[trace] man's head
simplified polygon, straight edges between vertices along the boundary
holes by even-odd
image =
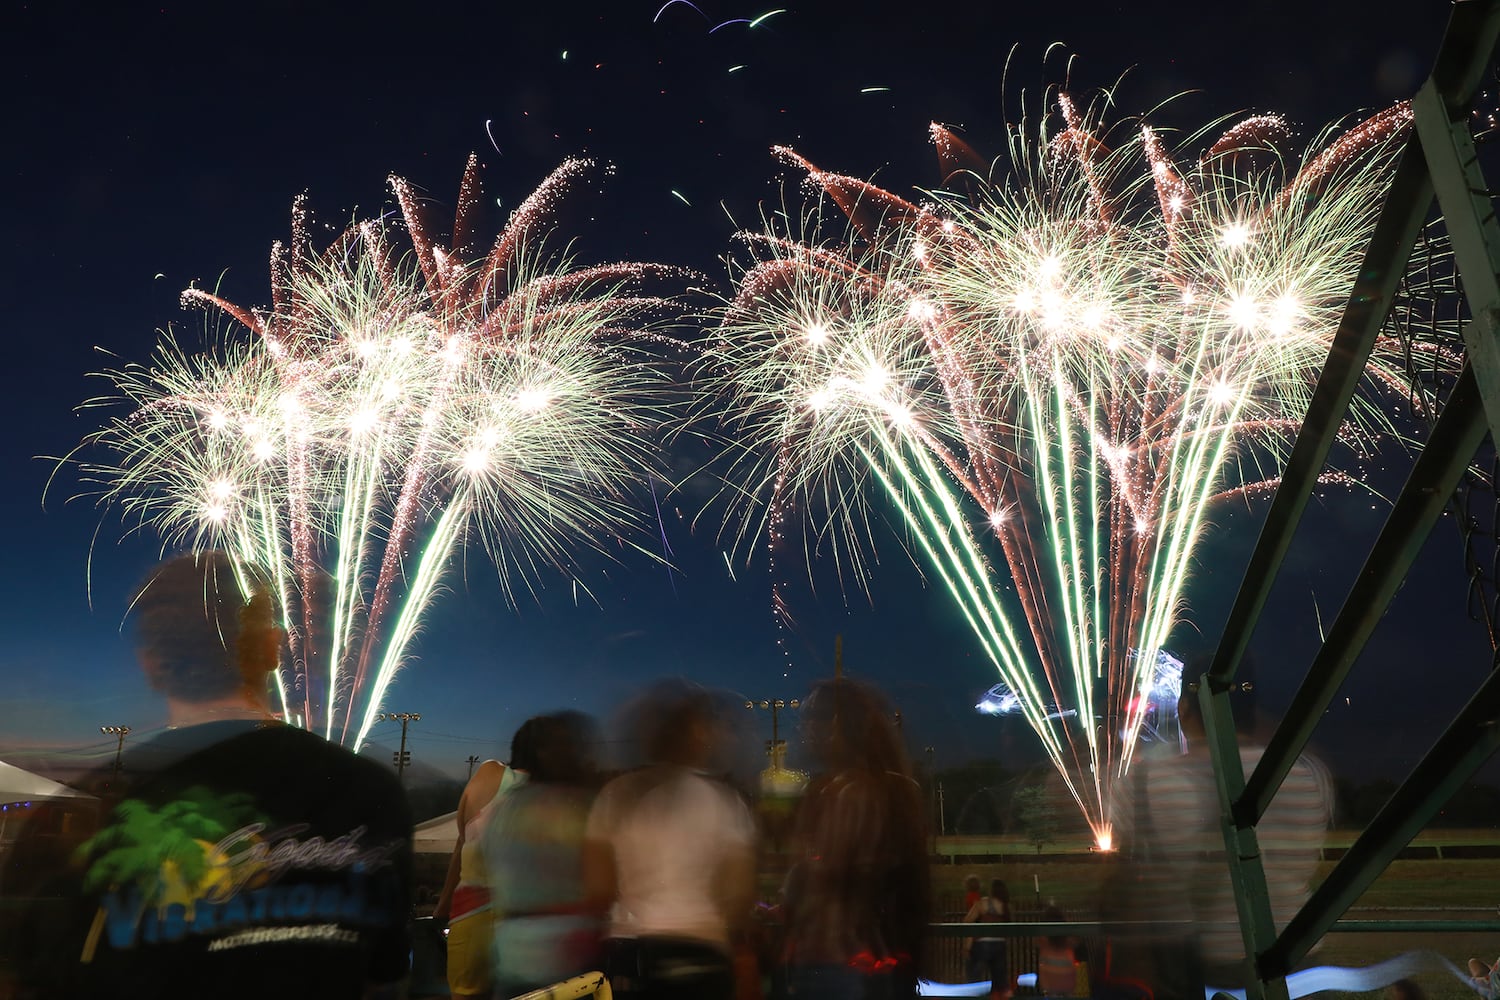
[[[138,657],[152,687],[171,699],[188,703],[207,702],[247,693],[258,698],[266,694],[266,677],[278,664],[282,636],[271,592],[242,566],[238,567],[221,551],[179,556],[158,567],[135,594],[131,607]]]

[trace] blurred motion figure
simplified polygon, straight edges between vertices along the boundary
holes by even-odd
[[[786,889],[787,982],[792,998],[870,1000],[914,996],[931,907],[924,803],[888,706],[873,689],[844,678],[819,683],[801,708],[802,736],[819,769],[807,788],[793,826],[798,855]]]
[[[991,980],[991,1000],[1002,1000],[1013,993],[1008,968],[1008,947],[1006,938],[980,935],[972,944],[968,960],[968,980],[972,982],[986,977]],[[976,900],[965,914],[963,921],[967,923],[1011,922],[1012,918],[1008,888],[1003,880],[996,878],[991,881],[989,894]]]
[[[1115,917],[1139,920],[1185,921],[1193,928],[1174,939],[1159,939],[1141,952],[1150,956],[1139,974],[1160,997],[1195,995],[1198,987],[1242,988],[1250,977],[1222,836],[1217,785],[1196,692],[1185,692],[1179,701],[1178,714],[1185,753],[1146,761],[1136,777],[1129,796],[1115,806],[1117,842],[1123,844],[1121,876],[1112,882]],[[1256,828],[1275,924],[1282,928],[1305,901],[1331,817],[1332,789],[1323,765],[1308,754],[1298,757]],[[1235,707],[1236,728],[1240,731],[1239,754],[1246,776],[1253,772],[1265,749],[1247,736],[1254,718],[1254,704],[1242,703]]]
[[[639,722],[641,743],[649,763],[606,784],[589,818],[585,848],[586,879],[597,906],[610,908],[608,973],[615,996],[659,1000],[730,1000],[735,994],[732,933],[747,919],[754,896],[755,828],[749,810],[739,794],[709,771],[720,758],[725,734],[712,694],[693,685],[662,685],[652,694]]]

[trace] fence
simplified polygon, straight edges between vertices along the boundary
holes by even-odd
[[[1103,934],[1097,932],[1098,924],[1086,923],[1078,913],[1064,911],[1067,924],[1045,922],[1043,909],[1034,907],[1013,907],[1015,921],[999,924],[961,923],[962,913],[948,911],[945,922],[933,924],[921,974],[924,979],[940,983],[961,983],[969,981],[967,959],[972,942],[977,936],[998,937],[1004,939],[1007,957],[1006,965],[1011,977],[1036,971],[1039,940],[1048,936],[1075,937],[1081,945],[1081,953],[1091,957],[1103,955]],[[1028,988],[1018,988],[1017,995],[1036,992]]]

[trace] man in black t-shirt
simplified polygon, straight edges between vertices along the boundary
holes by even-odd
[[[269,593],[252,583],[247,596],[229,559],[219,552],[168,561],[143,587],[133,602],[139,660],[150,684],[166,697],[170,724],[162,734],[128,754],[104,791],[100,828],[73,849],[63,870],[22,872],[31,889],[14,961],[22,997],[395,997],[408,973],[413,821],[394,775],[312,734],[276,722],[268,710],[267,681],[277,662],[282,638]]]

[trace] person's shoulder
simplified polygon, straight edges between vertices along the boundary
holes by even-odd
[[[262,744],[268,748],[281,747],[334,761],[344,761],[356,766],[376,766],[368,759],[343,746],[306,729],[278,722],[261,725],[235,739]]]
[[[508,767],[498,760],[490,759],[481,763],[466,783],[463,794],[469,808],[476,810],[487,804],[499,791]]]
[[[742,814],[749,817],[749,806],[741,792],[728,782],[721,779],[706,776],[702,776],[702,780],[712,791],[714,798],[719,807],[728,811],[737,817]]]
[[[404,803],[404,796],[398,778],[391,769],[315,733],[295,726],[277,723],[260,728],[236,739],[253,745],[258,753],[268,757],[296,760],[298,769],[304,773],[316,773],[394,795]]]
[[[685,775],[690,773],[677,768],[658,765],[646,765],[623,772],[606,782],[601,789],[597,798],[609,801],[622,800],[629,801],[640,796],[645,791],[671,781],[681,781]]]
[[[499,783],[507,767],[507,765],[495,759],[487,759],[479,764],[476,768],[470,782],[476,782],[482,779]]]

